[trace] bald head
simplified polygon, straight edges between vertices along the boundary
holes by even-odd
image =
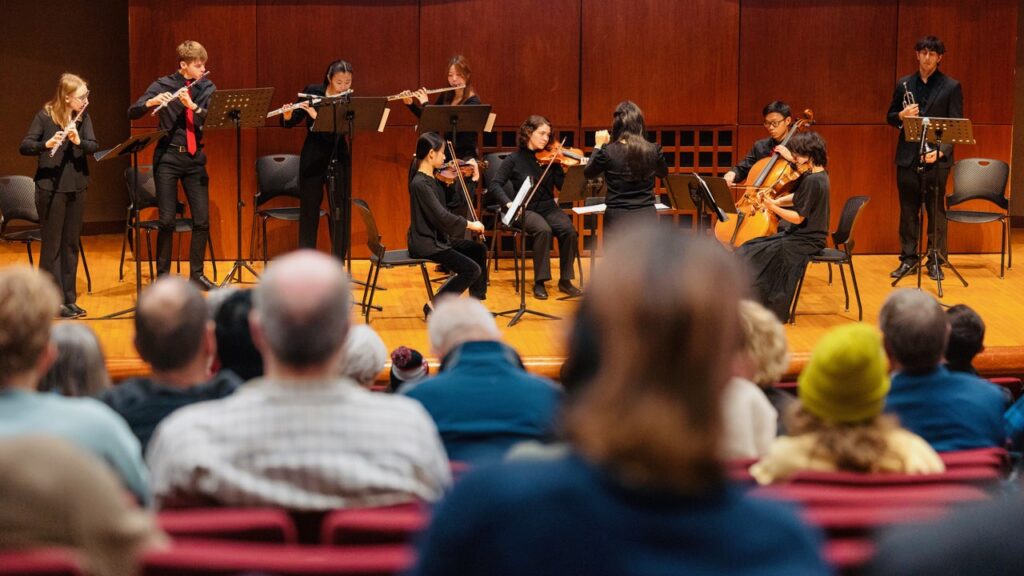
[[[299,250],[272,262],[254,292],[254,316],[260,326],[263,341],[269,354],[285,365],[295,368],[312,367],[327,361],[340,351],[348,332],[351,303],[351,295],[348,277],[339,261],[329,256],[310,250]]]
[[[431,345],[435,353],[442,357],[448,354],[451,350],[465,342],[487,340],[497,341],[501,339],[501,334],[496,325],[492,314],[478,300],[471,298],[445,297],[438,300],[428,322],[428,332]]]
[[[206,302],[197,288],[185,279],[178,277],[164,276],[143,291],[138,303],[135,320],[135,345],[141,357],[157,371],[172,371],[183,367],[195,359],[200,350],[209,318]]]

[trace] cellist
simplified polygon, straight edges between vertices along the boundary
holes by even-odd
[[[792,162],[792,158],[784,147],[779,148],[793,121],[791,110],[788,104],[781,101],[772,101],[763,108],[764,126],[769,135],[767,138],[756,141],[748,154],[725,174],[724,178],[730,186],[745,180],[752,167],[757,161],[769,156],[776,151],[788,161]]]
[[[804,168],[793,193],[774,198],[768,193],[761,200],[767,209],[789,225],[779,226],[783,230],[771,236],[754,238],[740,246],[736,253],[748,261],[755,292],[761,302],[784,322],[788,319],[789,309],[797,283],[811,255],[818,253],[825,247],[829,223],[829,206],[830,180],[825,168],[827,164],[827,153],[825,140],[815,132],[799,132],[789,139],[789,148],[797,165]]]

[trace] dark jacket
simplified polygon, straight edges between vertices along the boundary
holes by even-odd
[[[936,70],[929,79],[928,86],[929,94],[926,102],[921,100],[920,93],[924,86],[917,71],[901,78],[897,82],[886,118],[888,123],[900,130],[895,159],[897,166],[910,167],[917,164],[920,143],[906,141],[901,120],[898,115],[903,108],[904,82],[914,92],[921,107],[919,114],[923,117],[963,118],[963,97],[961,85],[958,81]],[[939,162],[949,166],[953,161],[953,144],[943,143],[941,150],[943,155]]]
[[[40,110],[33,119],[28,132],[21,143],[19,150],[22,155],[31,156],[38,156],[38,165],[34,180],[39,188],[47,191],[70,192],[85,190],[89,183],[88,155],[96,151],[98,146],[94,133],[90,115],[86,111],[77,125],[81,144],[75,145],[66,137],[54,156],[50,157],[50,150],[45,147],[45,143],[64,127],[55,124],[45,110]]]
[[[169,146],[183,146],[187,145],[186,134],[186,120],[185,107],[178,99],[174,99],[158,113],[160,129],[169,131],[158,143],[158,148]],[[174,93],[185,85],[185,79],[178,71],[167,76],[162,77],[153,82],[146,91],[128,110],[129,118],[133,120],[141,118],[151,113],[153,109],[146,106],[148,100],[164,92]],[[201,78],[190,87],[190,95],[199,108],[193,114],[193,119],[197,144],[201,146],[203,127],[212,95],[217,87],[207,78]]]
[[[309,175],[325,173],[328,165],[333,147],[337,144],[337,160],[343,164],[348,162],[349,148],[343,132],[347,131],[347,126],[340,125],[336,127],[342,134],[337,136],[332,132],[315,131],[311,130],[315,120],[302,109],[294,109],[291,119],[285,120],[282,114],[280,118],[281,126],[288,128],[302,124],[306,129],[306,135],[300,156],[300,174]],[[310,84],[303,89],[303,93],[313,95],[324,96],[326,92],[326,86],[322,84]],[[330,119],[332,109],[327,107],[318,110],[318,119],[320,113],[327,114],[326,119]]]
[[[416,172],[409,182],[410,208],[410,224],[407,235],[408,249],[411,256],[418,258],[426,258],[437,253],[451,248],[450,238],[462,238],[465,234],[467,223],[466,219],[449,211],[445,206],[445,191],[436,180],[420,172]]]

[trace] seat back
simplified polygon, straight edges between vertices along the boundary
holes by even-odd
[[[848,199],[844,205],[839,221],[837,230],[832,234],[833,244],[837,248],[842,245],[848,245],[848,252],[852,252],[852,235],[855,224],[864,207],[870,200],[870,196],[855,196]]]
[[[209,538],[222,540],[288,543],[297,543],[297,531],[292,519],[286,511],[272,508],[203,508],[197,509],[162,510],[157,517],[161,529],[174,538]]]
[[[346,509],[332,511],[324,518],[321,530],[321,543],[325,545],[363,545],[404,544],[411,543],[418,534],[427,527],[429,519],[428,510],[420,504],[412,504],[378,508]]]
[[[490,153],[485,156],[485,161],[488,163],[483,176],[483,185],[488,189],[491,182],[496,176],[500,166],[510,153],[504,152],[500,153]],[[505,194],[511,199],[515,196],[515,191],[510,181],[504,185]],[[484,200],[485,205],[490,206],[498,204],[498,199],[490,197],[489,191]]]
[[[136,167],[129,167],[125,169],[124,176],[130,202],[140,210],[157,206],[157,200],[153,170],[152,165],[139,165],[138,170],[137,188],[135,175]]]
[[[77,553],[65,548],[36,548],[21,550],[6,550],[0,551],[0,576],[84,576],[85,574]]]
[[[257,188],[255,203],[257,208],[273,198],[282,196],[300,198],[299,179],[299,172],[300,156],[292,154],[260,156],[256,162]]]
[[[5,228],[12,221],[20,220],[35,224],[40,223],[35,202],[35,184],[31,177],[18,175],[0,177],[0,229]]]
[[[953,169],[953,192],[947,199],[947,206],[952,207],[970,200],[979,199],[989,201],[1004,210],[1008,210],[1009,202],[1005,194],[1007,186],[1009,173],[1009,167],[1007,163],[996,159],[978,158],[966,158],[956,162]]]
[[[361,199],[354,198],[352,202],[361,218],[365,227],[367,234],[367,246],[371,253],[377,257],[382,258],[387,249],[382,243],[382,238],[380,234],[374,217],[366,201]]]

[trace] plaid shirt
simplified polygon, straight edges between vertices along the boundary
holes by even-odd
[[[419,404],[407,398],[368,392],[347,379],[293,382],[259,379],[249,382],[231,397],[194,404],[174,412],[158,427],[146,453],[157,503],[167,505],[210,500],[229,506],[277,506],[295,510],[315,510],[384,505],[417,499],[436,501],[451,482],[449,464],[433,421]]]

